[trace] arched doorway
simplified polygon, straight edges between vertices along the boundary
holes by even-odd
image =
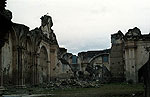
[[[43,45],[40,50],[39,63],[38,67],[38,71],[39,75],[38,73],[39,77],[39,83],[46,83],[48,80],[48,54],[46,49]]]
[[[93,74],[94,78],[94,79],[99,80],[103,82],[109,82],[110,80],[111,75],[109,69],[109,61],[108,57],[109,59],[109,54],[100,54],[96,56],[95,56],[92,58],[91,59],[89,62],[91,64],[88,66],[92,66],[90,67],[94,70],[91,70],[94,72],[90,72]]]

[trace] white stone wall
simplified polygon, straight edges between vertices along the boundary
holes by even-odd
[[[137,48],[138,46],[136,54],[137,68],[138,70],[147,62],[149,57],[149,53],[145,50],[145,47],[150,47],[150,42],[148,41],[142,41],[144,42],[140,41],[138,42],[137,43]]]
[[[130,48],[126,50],[125,51],[125,56],[126,70],[126,76],[128,76],[127,79],[128,80],[132,79],[134,81],[138,80],[137,79],[135,72],[136,74],[136,62],[135,53],[135,49],[134,48]]]
[[[130,45],[131,47],[125,49],[125,63],[126,75],[126,79],[127,81],[131,79],[135,82],[138,82],[138,70],[148,61],[149,55],[147,51],[146,52],[145,47],[149,47],[150,46],[150,42],[148,41],[137,41],[134,45],[135,46],[137,47],[133,47],[133,45],[133,44],[129,42],[129,43],[125,45]]]

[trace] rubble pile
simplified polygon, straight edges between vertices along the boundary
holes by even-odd
[[[38,87],[45,88],[49,88],[53,90],[55,89],[59,89],[74,88],[99,88],[102,84],[101,85],[99,81],[84,81],[73,79],[63,79],[65,80],[54,81],[56,82],[51,82],[47,84],[43,85],[43,84]]]

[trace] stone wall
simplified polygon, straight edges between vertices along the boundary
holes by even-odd
[[[89,80],[101,80],[103,83],[104,79],[106,83],[106,79],[108,81],[109,78],[110,80],[110,61],[109,59],[110,49],[105,49],[107,50],[92,51],[82,52],[78,53],[79,59],[81,60],[80,65],[81,63],[81,69],[84,75],[88,77],[86,78],[90,77]]]
[[[0,60],[1,66],[1,82],[3,86],[12,85],[19,86],[23,87],[27,85],[35,85],[41,83],[48,83],[53,77],[53,79],[57,77],[58,73],[60,70],[60,66],[58,66],[59,59],[58,58],[58,50],[59,48],[56,37],[51,28],[52,26],[50,22],[52,22],[51,17],[46,15],[45,15],[41,18],[47,20],[42,20],[42,24],[41,27],[33,29],[34,30],[29,31],[29,27],[25,26],[25,25],[13,23],[12,28],[7,35],[8,39],[1,50],[1,62]],[[50,35],[45,35],[45,33],[47,33]],[[44,26],[43,24],[44,22],[46,22]]]
[[[133,80],[135,83],[138,82],[138,70],[148,61],[148,57],[149,53],[146,50],[146,48],[150,46],[150,36],[149,34],[145,35],[142,35],[140,29],[139,29],[135,27],[136,28],[130,29],[129,29],[127,33],[126,33],[124,38],[125,42],[125,62],[126,66],[125,64],[126,70],[126,78],[127,82],[129,80]]]
[[[112,35],[111,36],[111,41],[112,45],[110,55],[110,69],[112,76],[112,81],[118,81],[116,82],[120,81],[119,82],[123,81],[125,76],[124,73],[124,61],[123,56],[124,58],[123,53],[124,55],[123,46],[124,48],[123,42],[123,38],[124,36],[122,32],[121,31],[117,31],[119,32]]]
[[[150,47],[150,35],[148,34],[142,35],[140,29],[139,29],[136,27],[132,29],[129,29],[127,33],[125,35],[120,31],[117,32],[119,33],[112,34],[111,39],[112,44],[110,56],[110,70],[112,74],[112,77],[115,81],[118,78],[122,79],[123,82],[125,77],[126,81],[132,81],[136,83],[137,83],[139,78],[138,76],[138,72],[141,67],[146,63],[148,59],[148,55],[149,55],[147,51],[146,50],[147,47]]]

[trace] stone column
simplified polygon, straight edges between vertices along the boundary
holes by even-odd
[[[16,85],[20,88],[24,88],[25,87],[24,83],[23,72],[23,68],[22,59],[23,61],[22,56],[22,47],[20,46],[18,46],[17,50],[18,48],[18,85]]]
[[[34,54],[33,59],[33,65],[34,63],[33,72],[33,84],[36,85],[38,84],[38,62],[39,54],[35,52],[33,52],[33,56]]]

